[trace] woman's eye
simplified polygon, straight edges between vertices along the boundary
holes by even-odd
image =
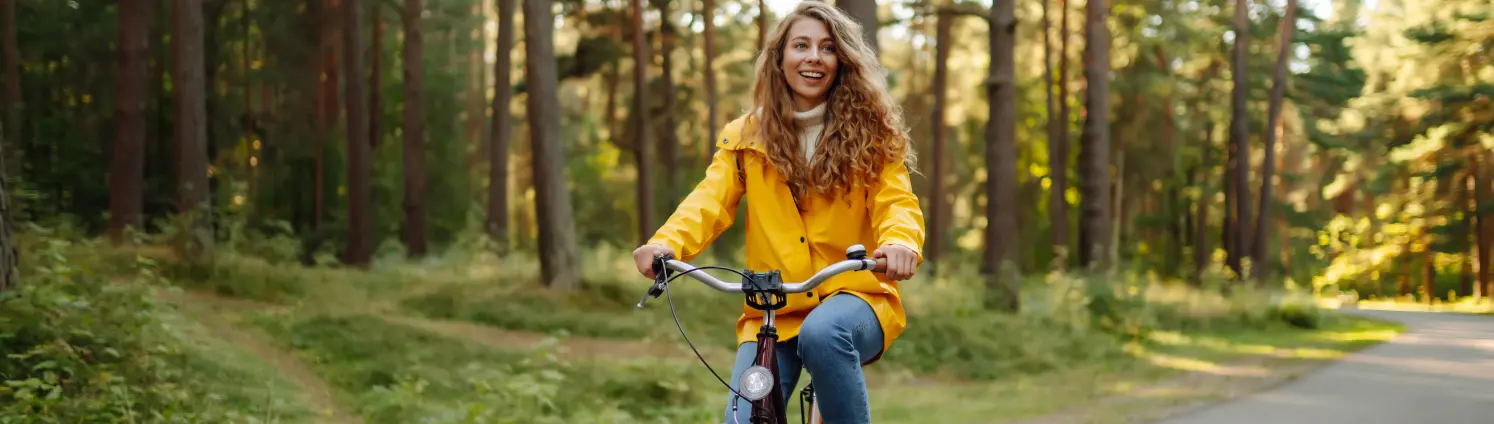
[[[808,46],[804,43],[800,42],[795,44],[795,48],[802,49],[807,47]]]

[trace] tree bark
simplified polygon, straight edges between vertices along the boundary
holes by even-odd
[[[313,220],[314,228],[321,229],[322,221],[326,214],[325,177],[325,155],[326,145],[330,141],[340,114],[340,105],[338,85],[340,73],[337,53],[343,47],[340,34],[338,10],[340,6],[339,0],[324,0],[320,18],[321,34],[321,58],[322,67],[318,85],[318,93],[319,103],[317,125],[317,137],[315,149],[315,216]]]
[[[1277,128],[1280,117],[1287,78],[1287,64],[1295,31],[1295,23],[1297,0],[1287,0],[1286,13],[1281,24],[1280,38],[1281,40],[1271,93],[1261,175],[1262,179],[1253,246],[1252,275],[1257,282],[1264,282],[1267,275],[1267,254],[1266,249],[1270,216],[1270,204],[1272,200],[1272,184]]]
[[[383,1],[375,1],[371,6],[372,15],[371,20],[372,31],[370,52],[369,119],[370,148],[375,151],[382,141],[382,70],[381,61],[383,41],[384,22],[382,18]]]
[[[1087,87],[1086,92],[1086,113],[1084,133],[1082,140],[1084,152],[1081,161],[1081,191],[1083,195],[1079,260],[1085,266],[1090,266],[1102,261],[1108,249],[1109,219],[1110,161],[1108,84],[1109,80],[1109,53],[1110,35],[1107,25],[1108,3],[1093,1],[1086,4],[1086,55],[1085,74]]]
[[[496,0],[498,13],[498,34],[496,47],[495,82],[495,96],[493,100],[493,109],[490,150],[489,190],[487,227],[490,235],[496,242],[500,251],[506,251],[509,245],[508,183],[510,134],[512,130],[510,121],[512,50],[514,42],[513,19],[515,8],[514,0]]]
[[[715,27],[714,23],[715,9],[715,0],[704,0],[703,11],[704,75],[708,115],[707,122],[708,137],[705,143],[708,149],[705,162],[709,163],[710,159],[716,152],[716,141],[718,128],[718,97],[714,63],[716,54],[715,43]]]
[[[371,197],[371,159],[370,155],[366,80],[361,77],[364,67],[362,34],[363,30],[361,0],[343,0],[342,7],[344,48],[343,55],[347,76],[344,80],[346,99],[347,168],[348,224],[347,246],[344,259],[347,264],[362,267],[369,265],[372,253]]]
[[[524,0],[524,23],[526,30],[526,45],[527,114],[532,141],[536,212],[539,223],[539,241],[542,277],[549,287],[559,290],[574,290],[580,288],[574,216],[566,178],[560,132],[561,127],[557,76],[553,43],[553,19],[529,19],[536,16],[550,16],[551,0]]]
[[[111,186],[109,236],[114,244],[122,243],[126,227],[140,228],[142,224],[144,169],[145,162],[144,149],[146,133],[146,105],[148,81],[148,65],[150,54],[150,26],[154,13],[154,0],[123,0],[119,8],[120,45],[119,50],[119,71],[117,75],[116,124],[115,144],[112,150],[110,181]]]
[[[764,46],[768,29],[768,16],[770,13],[766,5],[765,0],[758,0],[758,6],[759,15],[757,16],[758,34],[757,46],[756,50],[760,53]]]
[[[425,159],[426,151],[426,141],[423,75],[423,34],[421,26],[421,16],[423,9],[423,0],[405,0],[405,10],[403,14],[405,37],[403,64],[405,99],[403,140],[404,144],[404,184],[405,240],[409,257],[423,257],[428,251],[428,223],[425,196],[427,180]]]
[[[172,37],[177,59],[177,70],[173,75],[177,98],[178,182],[178,211],[186,216],[186,230],[178,247],[182,257],[195,263],[212,255],[213,239],[209,222],[210,215],[207,134],[205,83],[204,34],[202,0],[182,0],[177,3],[177,33]]]
[[[22,69],[17,37],[16,16],[16,6],[17,0],[0,0],[0,20],[3,20],[3,53],[4,59],[3,64],[5,77],[4,84],[4,109],[6,113],[3,131],[6,141],[19,146],[22,142],[23,126],[22,121],[24,105],[21,93],[20,76]],[[19,160],[20,149],[12,148],[8,158]]]
[[[1473,296],[1476,291],[1475,287],[1474,268],[1473,262],[1476,254],[1474,243],[1467,243],[1472,240],[1475,226],[1475,218],[1477,206],[1474,194],[1474,175],[1475,169],[1470,169],[1459,179],[1458,188],[1458,204],[1463,213],[1463,223],[1467,231],[1456,233],[1461,243],[1465,244],[1462,250],[1460,282],[1458,293],[1460,297]]]
[[[647,65],[649,56],[642,23],[643,5],[641,0],[629,0],[632,35],[634,71],[633,76],[634,94],[629,118],[630,122],[631,136],[637,174],[636,183],[636,200],[638,208],[636,237],[639,244],[645,243],[654,230],[653,215],[653,197],[651,168],[654,164],[653,160],[649,117],[648,108]]]
[[[986,129],[986,159],[989,172],[986,184],[986,263],[994,267],[988,293],[1002,293],[994,306],[999,309],[1013,312],[1019,309],[1020,277],[1002,271],[1004,267],[1018,268],[1017,242],[1018,238],[1016,190],[1016,152],[1015,141],[1016,123],[1015,46],[1016,24],[1014,0],[993,1],[990,18],[991,29],[989,33],[991,61],[986,88],[989,114]]]
[[[952,42],[951,30],[955,14],[941,9],[937,13],[935,51],[934,100],[931,123],[933,136],[932,171],[929,177],[932,187],[932,199],[927,224],[929,229],[924,249],[925,260],[931,265],[931,271],[937,273],[937,264],[942,255],[945,223],[943,210],[948,207],[945,200],[944,156],[947,130],[944,115],[947,98],[947,83],[948,75],[947,62]]]
[[[861,25],[861,31],[863,39],[872,49],[876,54],[880,52],[877,36],[879,25],[877,13],[877,5],[875,0],[836,0],[836,6]]]
[[[1070,169],[1069,163],[1071,146],[1070,132],[1070,109],[1068,80],[1070,63],[1068,54],[1070,37],[1069,24],[1069,8],[1066,0],[1059,0],[1061,26],[1059,31],[1060,47],[1058,58],[1058,72],[1057,95],[1058,122],[1056,132],[1058,143],[1050,154],[1051,167],[1057,171],[1052,173],[1053,180],[1050,200],[1057,220],[1053,222],[1054,250],[1062,249],[1064,262],[1059,265],[1067,269],[1069,263],[1068,259],[1075,254],[1071,233],[1070,211],[1071,206],[1067,198],[1067,191],[1070,186],[1068,178]]]
[[[1494,245],[1494,222],[1490,222],[1490,215],[1482,206],[1494,199],[1494,185],[1491,185],[1489,166],[1489,154],[1485,152],[1480,152],[1474,156],[1472,164],[1475,181],[1475,191],[1474,196],[1477,226],[1475,230],[1476,236],[1477,260],[1477,276],[1480,295],[1485,298],[1494,297],[1494,271],[1491,267],[1491,259],[1494,259],[1491,249]]]
[[[1234,227],[1231,252],[1232,264],[1240,278],[1244,277],[1242,260],[1250,255],[1249,224],[1251,223],[1249,205],[1251,197],[1249,191],[1249,153],[1247,145],[1249,138],[1247,98],[1249,90],[1246,77],[1247,67],[1246,63],[1249,33],[1248,10],[1249,0],[1236,0],[1233,26],[1234,42],[1232,73],[1234,85],[1232,100],[1231,142],[1235,151],[1235,159],[1234,176],[1236,216],[1233,222]]]
[[[1208,243],[1208,214],[1210,202],[1207,195],[1208,177],[1211,166],[1212,138],[1215,125],[1211,122],[1204,124],[1205,129],[1199,171],[1200,179],[1195,186],[1201,191],[1196,201],[1193,237],[1194,279],[1196,283],[1202,283],[1202,275],[1212,260]]]
[[[659,33],[660,45],[662,93],[664,98],[662,118],[663,127],[658,137],[660,162],[664,166],[659,174],[663,184],[663,196],[666,203],[672,205],[678,203],[675,177],[679,159],[680,140],[677,133],[677,108],[676,93],[672,74],[673,70],[671,56],[673,39],[677,37],[676,32],[669,19],[661,19]],[[661,16],[670,16],[669,9],[670,0],[655,0]]]
[[[9,152],[5,151],[11,140],[0,140],[0,293],[20,284],[19,267],[19,251],[14,235],[14,224],[13,213],[9,199],[9,188],[6,175],[5,158]]]
[[[1051,231],[1051,248],[1054,254],[1053,269],[1063,269],[1067,267],[1069,231],[1068,218],[1068,203],[1066,197],[1068,169],[1067,158],[1069,149],[1067,137],[1067,92],[1066,88],[1067,56],[1067,8],[1065,0],[1058,0],[1057,4],[1062,16],[1062,22],[1059,37],[1063,46],[1056,59],[1061,64],[1058,73],[1056,87],[1053,81],[1053,66],[1050,58],[1052,45],[1049,40],[1049,23],[1047,2],[1044,3],[1043,21],[1045,68],[1045,93],[1048,97],[1047,105],[1048,121],[1048,158],[1050,184],[1048,205]]]

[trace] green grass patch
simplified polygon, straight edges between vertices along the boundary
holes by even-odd
[[[543,347],[533,351],[508,351],[491,349],[469,342],[395,324],[367,315],[298,317],[287,315],[265,315],[254,320],[306,361],[334,387],[343,392],[341,397],[372,423],[536,422],[698,422],[708,417],[715,402],[706,396],[715,380],[704,380],[697,369],[685,363],[636,358],[620,358],[598,362],[568,360]]]
[[[94,267],[94,263],[77,261],[69,254],[76,246],[65,240],[37,236],[24,241],[21,249],[31,253],[23,271],[24,283],[16,289],[0,293],[0,340],[5,356],[0,362],[0,423],[166,422],[291,422],[307,414],[292,386],[249,356],[207,336],[206,332],[157,303],[154,292],[165,288],[149,259],[137,258],[133,277],[119,280],[121,262]]]

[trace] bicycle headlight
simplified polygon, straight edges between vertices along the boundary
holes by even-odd
[[[745,371],[739,380],[738,389],[741,395],[751,401],[756,401],[764,398],[770,393],[775,383],[774,378],[769,369],[761,366],[752,366]]]

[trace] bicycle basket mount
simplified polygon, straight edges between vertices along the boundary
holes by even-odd
[[[742,288],[748,305],[759,310],[779,309],[785,306],[787,298],[783,291],[782,275],[778,270],[767,272],[755,272],[748,270],[742,283]]]

